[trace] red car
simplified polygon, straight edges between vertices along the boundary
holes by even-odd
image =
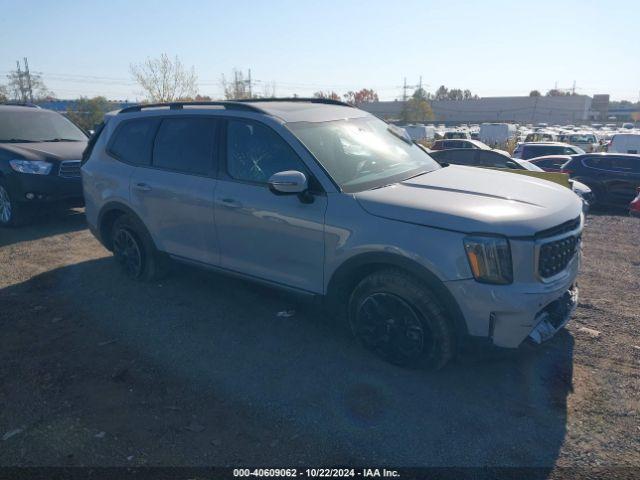
[[[630,203],[629,208],[629,213],[633,216],[640,217],[640,187],[638,187],[637,191],[637,195],[635,199]]]

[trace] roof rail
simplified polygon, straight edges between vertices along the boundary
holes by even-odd
[[[265,113],[262,109],[236,101],[189,101],[179,102],[152,103],[148,104],[140,104],[123,108],[117,114],[142,111],[143,109],[167,107],[171,110],[181,110],[185,107],[192,106],[220,106],[226,109],[232,109]]]
[[[41,108],[39,105],[27,102],[12,102],[8,101],[10,102],[0,102],[0,105],[13,106],[19,106],[31,108]]]
[[[323,98],[309,97],[283,97],[281,98],[260,98],[242,99],[232,100],[235,102],[239,102],[243,103],[248,102],[252,103],[271,102],[298,102],[315,103],[336,105],[348,107],[355,108],[353,105],[339,100]]]

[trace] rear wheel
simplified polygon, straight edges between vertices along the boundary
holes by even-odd
[[[136,218],[130,215],[122,215],[114,221],[111,240],[114,257],[123,272],[129,277],[138,280],[149,281],[159,279],[164,271],[163,266],[164,260],[156,249],[147,231]]]
[[[402,271],[390,269],[373,273],[361,281],[352,293],[349,305],[349,321],[352,332],[362,345],[391,363],[406,366],[438,369],[445,365],[453,356],[455,349],[455,336],[449,320],[438,302],[426,285]]]

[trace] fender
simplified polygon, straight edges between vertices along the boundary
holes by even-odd
[[[468,331],[462,312],[455,299],[442,281],[430,270],[411,259],[397,254],[386,252],[371,252],[360,254],[348,259],[334,271],[327,285],[325,301],[328,307],[337,311],[347,304],[350,293],[358,282],[368,274],[383,267],[396,267],[409,273],[425,283],[434,293],[453,322],[455,330],[458,335],[467,335]]]

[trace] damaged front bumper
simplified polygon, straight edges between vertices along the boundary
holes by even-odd
[[[543,309],[536,317],[537,324],[527,337],[534,343],[540,344],[548,340],[567,324],[576,308],[578,304],[578,299],[579,291],[576,284],[560,298],[556,300]]]

